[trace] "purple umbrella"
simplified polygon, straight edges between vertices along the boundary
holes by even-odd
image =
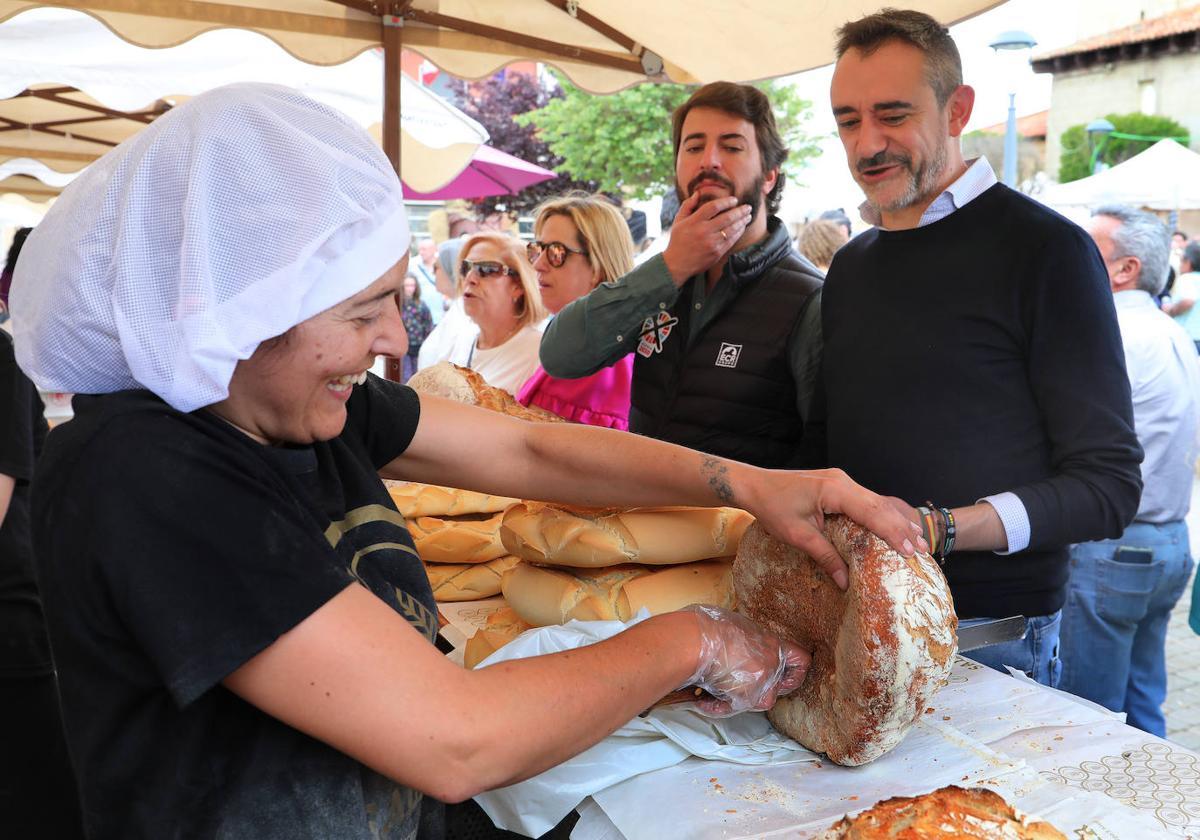
[[[532,185],[557,177],[556,173],[525,161],[487,145],[480,145],[465,169],[444,187],[432,193],[421,193],[411,190],[406,183],[403,187],[404,198],[412,200],[446,200],[464,198],[478,198],[497,195],[515,194]]]

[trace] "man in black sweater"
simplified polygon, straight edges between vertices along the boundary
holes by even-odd
[[[976,651],[971,656],[993,667],[1011,665],[1052,686],[1058,678],[1058,630],[1068,575],[1068,545],[1120,534],[1133,517],[1139,501],[1141,450],[1133,430],[1130,392],[1115,313],[1102,259],[1084,230],[998,182],[985,159],[964,162],[958,139],[970,116],[974,94],[961,80],[961,61],[946,28],[919,12],[887,10],[841,28],[830,98],[852,174],[867,196],[862,216],[877,227],[842,247],[829,270],[823,301],[827,460],[863,484],[889,496],[915,521],[924,523],[949,580],[960,620],[1023,614],[1029,618],[1026,639]]]

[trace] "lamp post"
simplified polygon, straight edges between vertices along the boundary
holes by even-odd
[[[1098,118],[1088,123],[1085,129],[1092,151],[1089,173],[1095,175],[1100,164],[1099,157],[1109,138],[1116,130],[1112,122],[1103,118]]]
[[[1017,75],[1014,71],[1006,74],[1010,81],[1009,106],[1004,144],[1003,181],[1008,187],[1015,187],[1017,180],[1017,156],[1018,142],[1016,125],[1015,90]],[[1015,56],[1021,51],[1030,50],[1037,44],[1036,40],[1025,31],[1011,30],[1000,33],[989,45],[998,55],[1003,51]]]

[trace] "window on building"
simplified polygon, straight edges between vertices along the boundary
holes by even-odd
[[[1152,115],[1156,114],[1157,108],[1157,98],[1155,80],[1151,79],[1139,81],[1139,109],[1141,113],[1148,115]]]

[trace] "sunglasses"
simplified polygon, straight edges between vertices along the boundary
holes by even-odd
[[[556,241],[547,243],[532,240],[527,246],[527,257],[532,265],[544,252],[551,267],[558,268],[562,266],[570,254],[587,255],[587,251],[579,249],[573,249],[561,242]]]
[[[501,263],[493,261],[476,261],[463,259],[460,265],[460,276],[465,277],[473,270],[480,279],[487,279],[498,276],[515,275],[517,272]]]

